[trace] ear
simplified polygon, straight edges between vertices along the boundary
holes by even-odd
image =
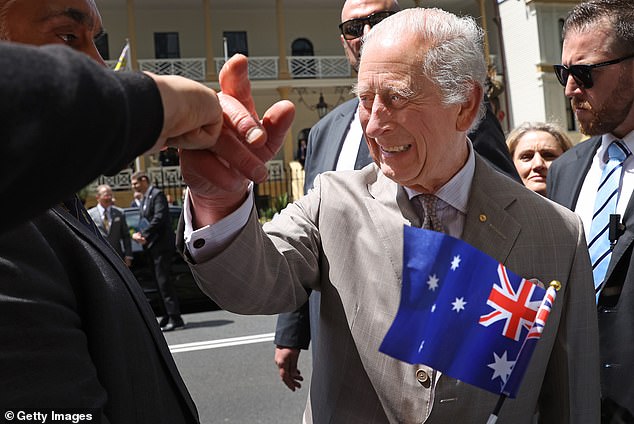
[[[467,132],[478,114],[479,109],[480,109],[483,97],[483,88],[478,84],[474,84],[469,97],[460,107],[456,123],[456,130],[463,132]]]

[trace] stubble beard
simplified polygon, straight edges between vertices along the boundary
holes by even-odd
[[[571,104],[575,110],[580,108],[592,114],[592,118],[584,121],[577,118],[580,132],[589,136],[596,136],[612,132],[623,123],[634,106],[634,89],[626,80],[625,75],[621,75],[619,82],[610,95],[606,97],[606,101],[596,110],[588,100],[579,100],[571,99]]]

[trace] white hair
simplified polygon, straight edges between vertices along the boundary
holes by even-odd
[[[483,52],[483,41],[484,33],[472,17],[459,17],[443,10],[432,8],[409,8],[401,11],[377,24],[363,39],[364,48],[374,40],[397,34],[401,36],[412,34],[422,41],[421,45],[412,46],[413,54],[418,55],[423,75],[433,82],[440,89],[443,105],[464,104],[472,94],[474,86],[480,86],[484,94],[486,75],[486,64]],[[470,129],[475,129],[487,110],[481,100],[480,110]]]

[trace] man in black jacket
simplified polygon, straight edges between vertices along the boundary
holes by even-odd
[[[3,318],[0,327],[0,364],[0,408],[83,408],[97,415],[102,423],[198,423],[198,415],[149,306],[137,282],[114,251],[106,245],[86,219],[88,215],[72,193],[103,173],[116,172],[140,154],[170,145],[203,149],[218,147],[223,114],[216,93],[202,85],[179,77],[164,77],[133,73],[113,74],[85,56],[61,47],[34,48],[0,41],[0,139],[4,145],[0,163],[0,196],[20,205],[20,212],[5,207],[0,218],[0,306]],[[35,44],[66,44],[102,63],[93,42],[101,30],[101,21],[93,0],[0,0],[0,33],[5,39]],[[252,157],[244,167],[256,181],[261,181],[264,164]],[[42,179],[56,179],[47,191],[41,191]],[[244,134],[258,124],[253,120],[239,134]],[[236,120],[250,116],[246,111]],[[283,114],[292,112],[286,105]]]
[[[179,302],[171,281],[171,273],[170,269],[173,255],[175,250],[175,234],[173,229],[169,212],[169,205],[164,193],[156,187],[150,184],[148,176],[143,172],[135,172],[130,179],[135,192],[143,195],[140,208],[140,214],[139,231],[133,234],[133,240],[141,244],[152,262],[155,280],[162,300],[164,315],[160,322],[161,331],[171,331],[175,329],[184,327],[184,322],[181,317]]]

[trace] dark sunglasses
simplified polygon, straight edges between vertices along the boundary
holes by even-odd
[[[352,40],[362,36],[364,31],[365,25],[374,26],[386,18],[396,13],[395,11],[380,11],[372,14],[366,17],[351,19],[340,24],[338,24],[342,34],[346,40]]]
[[[568,66],[562,65],[553,65],[556,76],[560,83],[565,87],[567,83],[569,75],[572,75],[574,80],[580,87],[590,89],[593,85],[592,70],[596,68],[607,66],[619,63],[631,58],[634,58],[634,54],[631,55],[608,61],[590,65],[572,65]]]

